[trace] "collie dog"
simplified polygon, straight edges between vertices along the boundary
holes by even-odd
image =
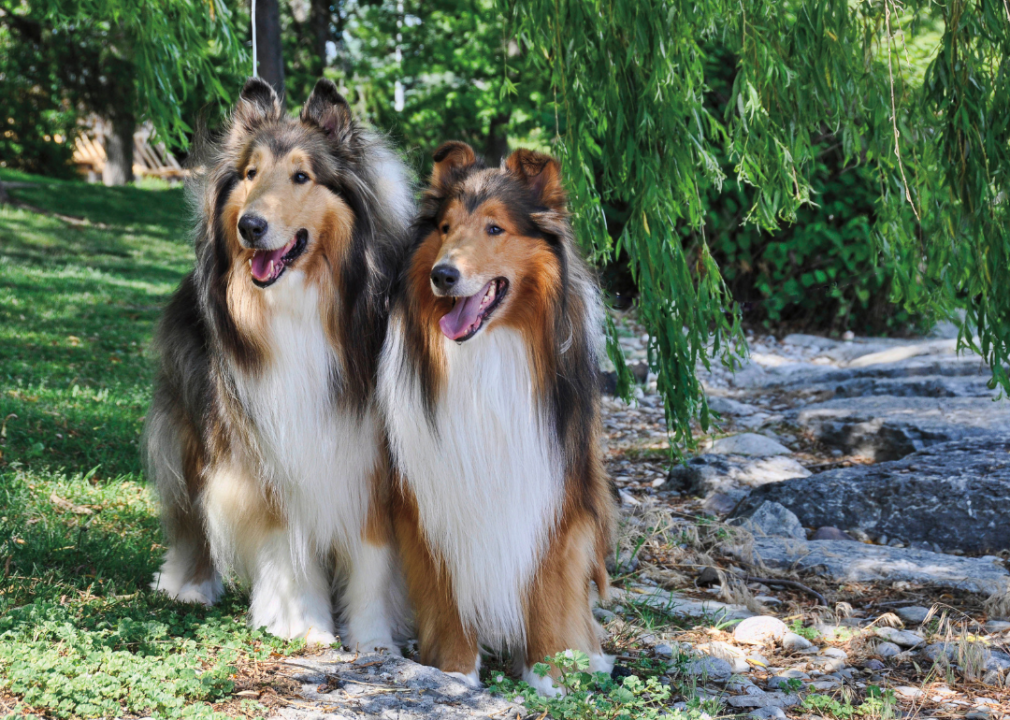
[[[355,122],[333,83],[320,79],[297,119],[286,117],[271,86],[254,78],[244,86],[229,129],[198,178],[194,198],[198,213],[195,270],[185,277],[165,312],[155,339],[161,362],[146,429],[147,467],[159,490],[169,549],[151,587],[177,599],[212,604],[222,592],[222,576],[246,582],[251,591],[250,625],[284,638],[302,637],[312,643],[333,644],[338,628],[346,645],[366,651],[394,647],[393,634],[403,594],[385,495],[389,470],[382,425],[372,405],[378,358],[385,337],[388,289],[408,240],[414,200],[404,168],[389,149]],[[344,626],[334,621],[334,597]]]
[[[394,525],[418,632],[421,660],[477,684],[481,646],[511,654],[518,674],[545,695],[559,691],[550,675],[540,678],[532,666],[561,651],[578,650],[590,655],[592,671],[611,671],[613,660],[601,652],[600,629],[591,612],[592,581],[602,595],[609,585],[605,565],[615,513],[614,497],[601,462],[597,363],[602,345],[603,312],[598,285],[576,249],[556,159],[528,150],[517,150],[499,167],[488,168],[465,143],[449,142],[436,151],[430,185],[423,197],[412,246],[391,300],[389,330],[380,363],[378,393],[397,475],[391,501]]]

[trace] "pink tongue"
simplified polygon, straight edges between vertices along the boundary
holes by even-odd
[[[457,298],[456,303],[450,312],[441,318],[439,323],[443,334],[451,340],[455,340],[467,334],[470,327],[478,317],[481,301],[489,289],[490,282],[476,294],[465,298]]]
[[[251,274],[257,280],[262,282],[269,280],[278,273],[282,265],[281,260],[285,254],[291,250],[297,240],[294,239],[284,247],[274,250],[262,251],[258,250],[254,252],[251,265]],[[272,272],[270,264],[271,260],[275,261]]]

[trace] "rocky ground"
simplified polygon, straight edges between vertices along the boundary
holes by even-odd
[[[1010,406],[987,387],[988,371],[975,356],[957,356],[952,338],[901,340],[855,338],[841,341],[805,335],[750,338],[751,358],[736,375],[719,368],[702,374],[712,409],[721,415],[716,429],[698,437],[698,451],[670,471],[662,404],[648,375],[630,405],[609,395],[603,400],[608,467],[621,493],[623,519],[612,571],[615,588],[595,612],[609,634],[608,650],[618,656],[618,674],[654,673],[671,692],[659,711],[681,710],[691,717],[746,715],[755,718],[919,717],[988,720],[1009,717],[1010,574],[1007,570],[1010,526],[1003,509],[1010,492]],[[277,704],[278,718],[546,717],[506,698],[468,689],[455,680],[407,659],[356,656],[334,652],[296,660],[285,674],[302,695]],[[632,365],[644,360],[646,338],[632,329],[622,341]]]

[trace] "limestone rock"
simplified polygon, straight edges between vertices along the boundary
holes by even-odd
[[[787,537],[802,540],[806,540],[806,533],[795,514],[777,502],[764,502],[738,524],[742,527],[757,536]]]
[[[873,537],[897,538],[906,543],[924,542],[948,551],[959,550],[972,554],[998,551],[1010,546],[1010,523],[1005,522],[1006,508],[1010,500],[1010,436],[990,437],[937,445],[913,454],[899,461],[831,470],[806,478],[798,478],[756,488],[736,509],[737,516],[747,515],[766,501],[777,502],[792,511],[806,527],[830,526],[856,529]],[[999,406],[989,403],[990,410]]]
[[[780,619],[770,616],[756,616],[744,620],[736,626],[733,632],[735,641],[750,645],[760,645],[769,644],[781,640],[787,631],[786,625]]]
[[[795,413],[795,424],[826,444],[879,462],[898,459],[933,445],[999,433],[1010,434],[1010,403],[995,403],[987,398],[967,398],[959,397],[938,399],[921,397],[863,396],[848,398],[839,398],[806,406]]]
[[[384,655],[358,655],[351,653],[331,651],[323,655],[298,659],[292,666],[294,678],[301,683],[301,693],[310,708],[288,707],[277,711],[273,718],[288,720],[311,720],[323,714],[348,720],[362,720],[380,717],[395,717],[401,720],[466,720],[500,715],[505,716],[526,715],[525,709],[501,698],[491,696],[486,690],[472,688],[462,681],[437,670],[403,658]],[[377,688],[394,688],[397,692],[376,692]],[[325,691],[328,686],[341,689],[335,692]]]
[[[752,564],[759,562],[771,568],[787,568],[824,575],[843,582],[904,581],[926,585],[956,588],[979,593],[1001,592],[1008,587],[1009,574],[1004,568],[977,558],[960,557],[907,548],[903,549],[840,541],[803,541],[769,537],[754,539],[753,544],[735,549],[735,553],[744,561]]]
[[[911,625],[919,625],[924,622],[930,612],[929,608],[918,606],[907,606],[895,610],[895,614],[904,622]]]
[[[759,457],[765,457],[792,454],[789,449],[768,437],[754,433],[741,433],[716,440],[710,449],[711,454],[752,456]]]
[[[924,643],[924,638],[920,635],[916,633],[889,627],[878,627],[876,630],[877,635],[903,648],[914,648]]]

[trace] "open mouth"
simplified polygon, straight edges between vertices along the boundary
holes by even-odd
[[[286,269],[290,265],[303,253],[307,245],[308,231],[303,228],[298,231],[293,239],[286,245],[280,248],[272,250],[256,250],[249,262],[253,284],[261,288],[265,288],[271,285],[279,279]]]
[[[455,297],[452,309],[439,320],[440,328],[445,336],[457,342],[468,340],[476,334],[500,304],[508,289],[508,282],[503,276],[490,281],[477,293],[468,297]]]

